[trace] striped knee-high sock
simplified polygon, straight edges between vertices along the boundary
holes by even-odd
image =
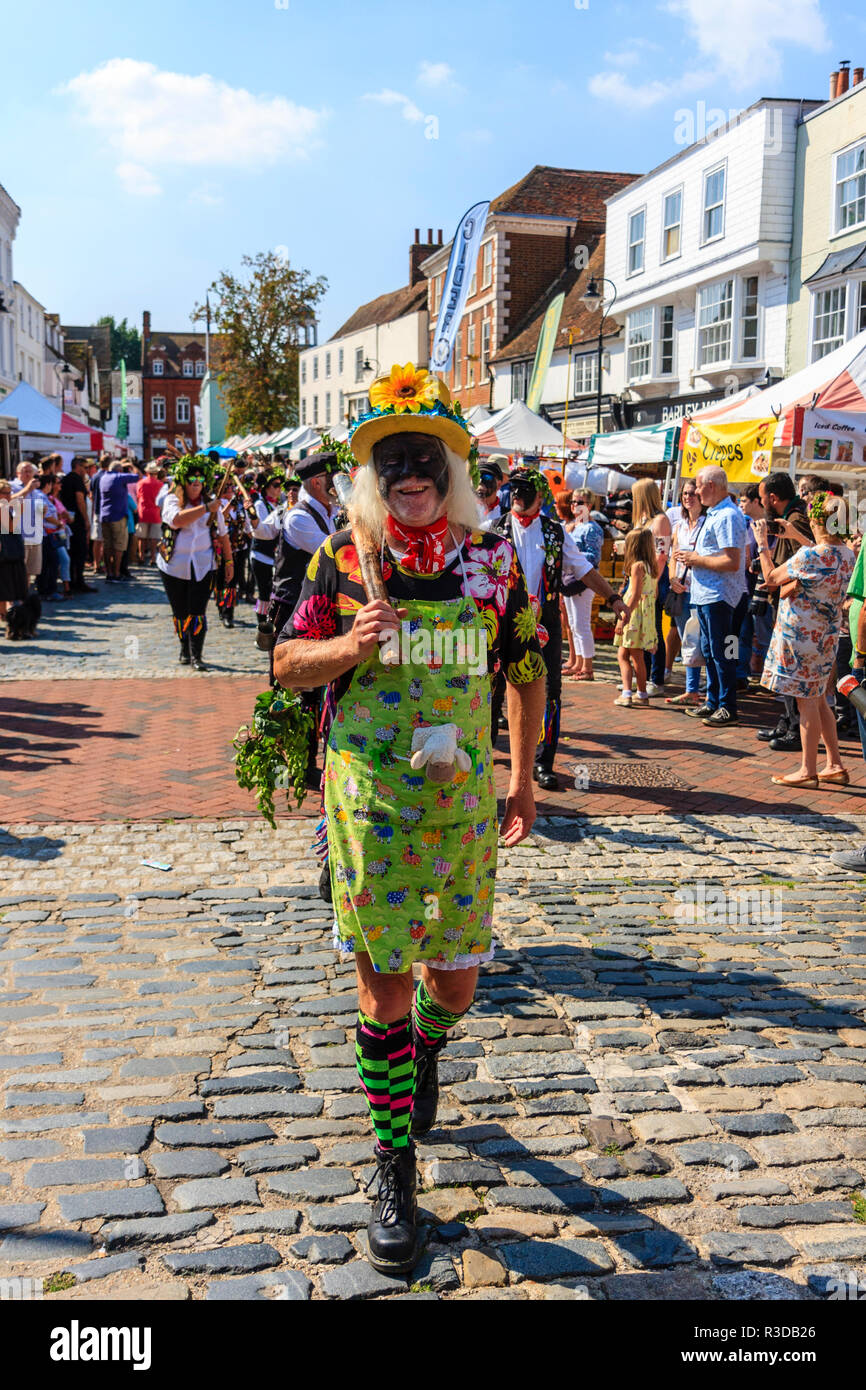
[[[414,1045],[409,1015],[395,1022],[382,1024],[359,1011],[356,1029],[356,1055],[358,1074],[368,1102],[371,1119],[379,1147],[385,1149],[398,1149],[409,1145],[415,1080]]]
[[[427,990],[423,980],[419,980],[413,1001],[412,1018],[416,1039],[428,1050],[437,1051],[447,1042],[447,1031],[462,1019],[468,1010],[457,1013],[448,1012],[434,1001]]]

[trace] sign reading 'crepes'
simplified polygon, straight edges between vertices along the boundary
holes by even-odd
[[[681,435],[682,477],[695,477],[702,468],[714,465],[723,468],[730,482],[737,483],[753,482],[767,476],[772,469],[772,450],[776,424],[775,418],[761,420],[714,424],[710,422],[685,421]]]

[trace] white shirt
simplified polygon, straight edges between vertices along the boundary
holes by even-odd
[[[294,547],[311,554],[315,552],[323,542],[323,532],[306,509],[299,505],[286,513],[283,524],[283,532],[287,542]],[[299,503],[304,502],[307,508],[316,513],[326,525],[328,534],[333,534],[335,529],[330,510],[319,502],[302,486],[299,496]]]
[[[18,502],[21,517],[20,532],[25,545],[41,544],[43,537],[43,521],[46,510],[50,505],[49,499],[39,488],[35,488]],[[24,488],[25,484],[16,478],[10,481],[13,498]]]
[[[276,557],[264,553],[255,546],[255,540],[273,541],[279,534],[279,519],[282,512],[282,504],[273,509],[263,497],[259,496],[253,501],[253,509],[259,522],[251,526],[253,541],[251,553],[251,559],[270,566],[274,565]]]
[[[167,561],[158,553],[157,566],[163,572],[177,578],[201,580],[215,568],[216,562],[210,524],[210,513],[206,513],[188,525],[177,529],[175,545],[171,560]],[[182,505],[176,494],[169,494],[164,503],[162,513],[164,522],[170,524],[182,509],[186,509],[189,504]],[[226,536],[227,526],[220,510],[216,514],[215,531],[218,536]]]
[[[529,526],[524,527],[512,516],[511,521],[511,532],[515,549],[525,577],[529,594],[536,597],[541,597],[542,576],[545,556],[544,540],[540,512]],[[594,568],[588,557],[581,552],[571,534],[563,529],[564,534],[563,557],[563,583],[581,579]]]

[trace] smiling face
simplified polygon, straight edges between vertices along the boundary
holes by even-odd
[[[192,505],[198,505],[200,501],[204,482],[200,479],[189,479],[185,485],[185,492],[187,501]]]
[[[393,435],[374,444],[371,458],[377,475],[379,491],[389,512],[403,525],[422,527],[430,524],[444,513],[449,487],[448,463],[443,445],[435,436],[405,432]]]

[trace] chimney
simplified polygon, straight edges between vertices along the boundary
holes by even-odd
[[[850,60],[841,60],[840,65],[839,78],[837,86],[837,96],[843,95],[849,88],[849,76]]]
[[[856,86],[863,82],[864,74],[864,67],[858,67],[853,70],[852,81],[851,86]]]
[[[836,97],[838,93],[838,84],[840,75],[838,71],[832,71],[830,78],[830,83],[829,100],[833,101]]]
[[[410,274],[409,283],[410,287],[420,283],[425,278],[420,269],[421,262],[434,252],[437,248],[437,244],[433,240],[432,229],[428,229],[428,240],[422,243],[419,239],[419,229],[415,229],[415,240],[410,249]],[[441,232],[439,245],[441,245]]]
[[[437,234],[437,244],[441,246],[443,243],[443,232],[440,227]]]

